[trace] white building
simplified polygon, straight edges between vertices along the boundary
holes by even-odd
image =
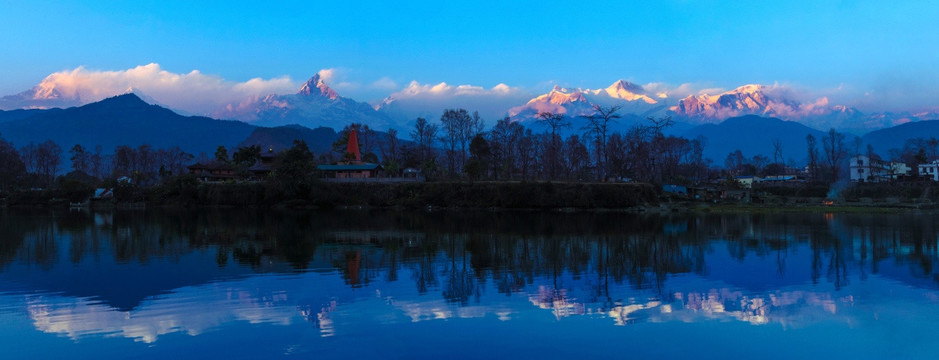
[[[870,158],[864,155],[853,156],[849,161],[850,169],[850,180],[853,182],[878,182],[887,180],[891,178],[890,173],[890,164],[880,160]]]
[[[939,160],[935,160],[930,163],[919,164],[918,169],[919,176],[931,179],[933,181],[939,181]]]

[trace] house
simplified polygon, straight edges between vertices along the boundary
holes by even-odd
[[[864,155],[858,155],[849,159],[850,179],[853,182],[876,182],[885,181],[890,179],[890,163],[885,162],[878,159],[869,157]]]
[[[739,176],[735,178],[736,181],[740,183],[741,187],[747,189],[752,188],[753,183],[758,183],[760,182],[760,178],[755,176],[750,175],[752,176]]]
[[[318,165],[317,169],[323,174],[325,178],[344,179],[358,179],[377,178],[383,176],[383,169],[380,164],[370,163],[363,163],[359,164],[345,164],[323,165]]]
[[[204,164],[202,163],[198,163],[188,166],[189,174],[194,175],[202,182],[209,182],[222,181],[235,178],[234,168],[230,165],[213,161],[211,161]]]
[[[900,162],[891,162],[889,168],[889,175],[892,180],[895,180],[907,177],[910,173],[912,169],[904,163]]]
[[[772,176],[767,176],[760,179],[759,180],[760,183],[769,183],[773,184],[790,183],[794,183],[803,182],[803,180],[799,179],[797,175],[774,175]]]
[[[274,151],[273,147],[269,147],[267,152],[262,153],[259,160],[255,164],[248,168],[248,170],[254,178],[261,179],[268,177],[271,173],[273,171],[274,163],[276,159],[276,154]]]
[[[928,178],[934,181],[939,181],[939,160],[935,160],[929,163],[919,164],[918,169],[918,173],[920,177]]]

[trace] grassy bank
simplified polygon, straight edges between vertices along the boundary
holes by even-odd
[[[115,203],[145,203],[151,206],[186,207],[216,206],[221,207],[312,207],[327,208],[363,206],[380,207],[424,208],[428,207],[453,208],[555,209],[560,208],[591,209],[619,209],[658,205],[658,195],[655,187],[649,184],[554,183],[546,182],[426,182],[404,183],[340,183],[318,182],[295,187],[280,187],[275,185],[259,183],[203,184],[188,182],[177,182],[151,188],[127,188],[115,193]]]

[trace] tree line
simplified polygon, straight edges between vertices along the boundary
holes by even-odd
[[[523,122],[507,117],[500,119],[487,131],[484,123],[476,111],[472,113],[464,109],[446,109],[437,123],[419,117],[409,133],[411,143],[383,142],[381,147],[385,168],[399,169],[407,167],[421,169],[428,178],[509,181],[590,181],[631,180],[653,182],[696,182],[704,180],[714,171],[703,155],[706,138],[691,139],[665,134],[664,130],[673,124],[671,118],[649,118],[647,124],[636,125],[624,132],[613,131],[619,117],[619,106],[604,107],[594,106],[595,114],[582,117],[583,127],[573,128],[571,118],[564,115],[546,112],[539,113],[535,123],[527,126]]]

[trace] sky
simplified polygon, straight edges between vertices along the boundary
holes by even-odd
[[[209,81],[239,96],[252,92],[292,92],[319,71],[342,96],[375,103],[390,94],[424,87],[469,85],[493,92],[508,86],[516,94],[541,94],[555,85],[600,89],[621,78],[640,84],[660,84],[697,89],[731,89],[744,84],[780,84],[796,89],[808,99],[821,96],[868,111],[935,109],[939,86],[939,35],[935,21],[939,16],[939,1],[703,1],[681,0],[647,1],[364,1],[81,1],[7,0],[0,3],[0,96],[28,90],[54,72],[91,74],[121,72],[149,66],[152,73],[188,78],[190,82]]]

